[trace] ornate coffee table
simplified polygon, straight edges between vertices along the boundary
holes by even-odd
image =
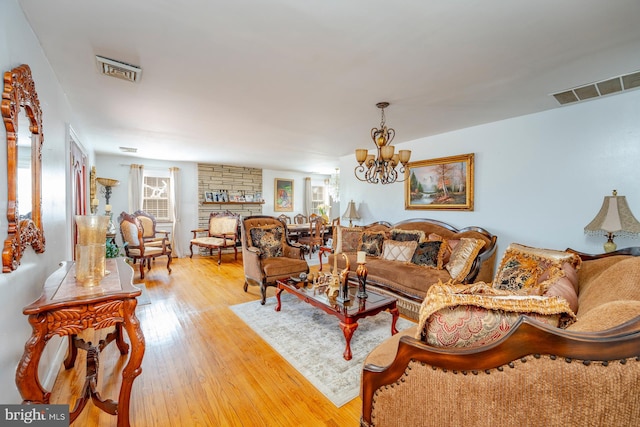
[[[343,304],[337,302],[335,297],[330,297],[325,294],[326,286],[313,287],[312,285],[291,279],[277,280],[277,287],[276,296],[277,300],[276,311],[281,311],[281,292],[286,291],[313,306],[321,309],[327,313],[338,318],[346,341],[346,346],[343,354],[344,360],[352,360],[350,342],[353,335],[358,326],[358,320],[362,318],[375,315],[383,311],[387,310],[392,314],[391,331],[392,336],[397,333],[396,324],[399,314],[396,304],[397,299],[367,289],[368,299],[360,299],[356,296],[357,290],[356,282],[349,282],[350,301]]]

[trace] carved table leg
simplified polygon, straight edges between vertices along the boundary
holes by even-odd
[[[279,287],[277,287],[276,294],[277,304],[275,308],[275,311],[279,312],[281,309],[281,294],[283,291],[283,289]]]
[[[124,301],[123,307],[124,311],[124,325],[131,344],[131,351],[129,360],[123,371],[123,378],[118,401],[118,427],[129,427],[129,418],[130,398],[133,381],[142,371],[141,365],[145,350],[145,339],[138,319],[135,314],[135,310],[137,303],[136,297]]]
[[[344,350],[343,356],[345,360],[352,360],[352,354],[350,346],[350,342],[354,332],[358,327],[358,323],[346,323],[340,322],[340,326],[343,332],[346,342],[345,352]]]
[[[47,328],[46,319],[46,315],[29,315],[29,322],[32,327],[32,335],[26,343],[24,352],[16,371],[16,384],[24,403],[43,404],[49,404],[50,392],[43,388],[38,377],[38,367],[41,355],[47,341],[46,336]]]
[[[399,316],[399,312],[396,306],[388,311],[392,314],[391,332],[393,336],[394,335],[398,333],[398,330],[396,328],[396,324]]]
[[[64,361],[65,369],[70,369],[74,366],[77,355],[77,347],[75,343],[77,336],[74,334],[68,336],[68,351],[67,356]]]

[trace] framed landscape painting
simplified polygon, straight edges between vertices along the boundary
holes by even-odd
[[[294,204],[293,195],[293,186],[294,182],[290,179],[275,178],[274,199],[274,211],[279,212],[292,212]]]
[[[467,210],[472,211],[474,202],[473,194],[474,188],[474,153],[408,163],[405,173],[405,209],[439,210]]]

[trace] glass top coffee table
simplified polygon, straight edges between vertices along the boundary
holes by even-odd
[[[392,314],[391,331],[392,336],[397,333],[396,324],[399,314],[396,304],[398,299],[383,295],[371,290],[367,290],[368,298],[360,300],[356,295],[358,287],[356,281],[349,281],[349,287],[350,301],[345,303],[338,303],[335,297],[326,295],[326,284],[314,288],[312,284],[289,278],[287,279],[277,280],[277,287],[276,296],[277,300],[276,311],[281,311],[281,294],[284,290],[294,295],[303,301],[326,312],[338,318],[340,327],[343,332],[346,342],[346,346],[343,354],[344,360],[352,360],[350,342],[353,335],[358,326],[358,320],[365,317],[372,316],[386,310]]]

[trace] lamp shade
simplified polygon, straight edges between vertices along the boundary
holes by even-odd
[[[350,222],[350,226],[352,225],[352,221],[355,219],[360,219],[356,208],[355,203],[352,199],[348,205],[346,210],[342,218],[344,219],[348,219]]]
[[[585,233],[595,235],[607,235],[614,232],[617,236],[634,237],[640,236],[640,222],[635,218],[628,205],[625,196],[617,196],[615,190],[613,196],[605,196],[601,209],[596,216],[584,229]]]

